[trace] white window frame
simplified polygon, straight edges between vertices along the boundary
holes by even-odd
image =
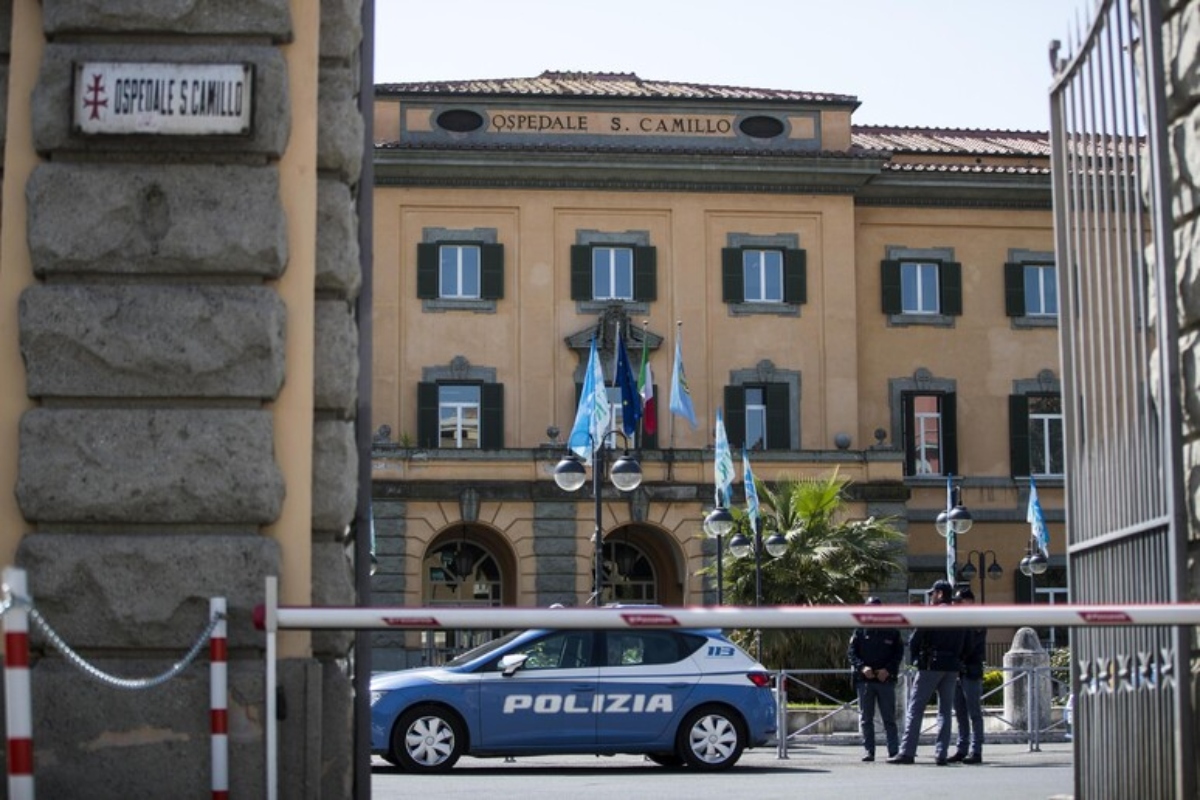
[[[482,276],[482,251],[478,245],[460,244],[440,244],[439,249],[438,278],[439,282],[439,297],[446,299],[479,299]],[[467,282],[467,278],[472,278],[474,285],[474,292],[464,291],[463,287]],[[448,287],[446,279],[448,270],[453,273],[454,287]],[[474,252],[473,264],[463,257],[469,251]]]
[[[1030,442],[1029,453],[1029,466],[1031,475],[1047,477],[1062,477],[1064,472],[1049,472],[1050,462],[1049,455],[1052,451],[1055,438],[1052,433],[1053,423],[1057,421],[1058,435],[1057,439],[1058,449],[1065,460],[1064,441],[1064,418],[1061,410],[1057,413],[1047,413],[1035,412],[1031,410],[1028,416],[1028,426]],[[1038,464],[1034,463],[1038,453],[1037,449],[1031,445],[1036,436],[1042,439],[1042,457],[1046,463]]]
[[[934,395],[916,394],[912,396],[914,428],[912,433],[915,457],[915,471],[917,475],[944,475],[942,443],[943,421],[939,399]],[[932,398],[937,405],[937,411],[922,411],[917,408],[919,398]],[[938,471],[933,471],[930,461],[924,456],[929,448],[936,448],[936,459],[939,466]]]
[[[439,447],[448,447],[447,443],[452,439],[454,443],[451,449],[477,449],[481,447],[482,393],[480,387],[461,384],[448,384],[438,386]],[[474,401],[456,401],[447,399],[443,393],[449,389],[461,389],[464,388],[474,389],[477,397]],[[453,437],[448,437],[444,435],[452,425]],[[469,416],[472,409],[474,413],[473,425]],[[474,431],[473,440],[470,434]]]
[[[768,439],[766,393],[766,388],[759,386],[744,386],[744,393],[745,433],[746,449],[754,451],[768,449]],[[751,439],[756,423],[762,434],[757,441]],[[751,393],[757,393],[760,402],[754,403],[750,402]]]
[[[743,254],[743,301],[750,303],[782,303],[784,299],[784,255],[782,251],[774,249],[744,249]]]
[[[920,315],[938,315],[940,311],[940,275],[939,266],[936,262],[914,261],[902,261],[900,266],[901,280],[901,308],[903,314]],[[932,272],[932,281],[927,279]],[[932,287],[927,287],[925,283],[931,283]]]
[[[601,245],[593,245],[591,253],[592,257],[592,286],[593,300],[609,300],[632,301],[634,289],[634,264],[635,256],[633,247]],[[607,287],[600,286],[602,270],[607,270]],[[629,290],[624,293],[618,292],[622,278],[627,285]],[[618,263],[618,254],[624,254],[627,263],[622,264]],[[617,272],[621,272],[620,279]]]
[[[1057,318],[1058,314],[1057,279],[1055,265],[1045,264],[1024,264],[1024,284],[1025,314],[1029,317]],[[1051,299],[1053,303],[1053,309],[1048,309]]]

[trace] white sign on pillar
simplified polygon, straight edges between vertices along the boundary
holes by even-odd
[[[75,64],[72,119],[76,131],[86,135],[180,135],[185,136],[248,135],[252,128],[253,92],[253,64],[220,64],[125,62],[82,62]]]

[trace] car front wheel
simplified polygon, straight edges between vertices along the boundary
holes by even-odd
[[[465,736],[461,723],[456,715],[446,709],[435,706],[426,705],[413,707],[402,714],[393,730],[391,753],[396,763],[405,770],[415,772],[439,772],[449,770],[459,759],[465,748]]]
[[[714,706],[706,706],[692,711],[685,719],[678,732],[678,753],[683,760],[690,768],[709,771],[721,770],[731,767],[738,761],[745,746],[745,736],[740,720],[730,709]]]

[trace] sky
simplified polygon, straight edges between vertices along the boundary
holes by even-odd
[[[853,117],[854,124],[1043,131],[1049,128],[1048,93],[1051,81],[1049,43],[1054,39],[1070,41],[1095,0],[603,0],[455,0],[448,2],[376,0],[375,83],[533,77],[544,71],[632,72],[644,79],[853,95],[861,102]]]

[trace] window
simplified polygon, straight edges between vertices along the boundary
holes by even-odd
[[[613,243],[571,245],[571,296],[574,301],[652,301],[656,299],[656,252],[654,247]]]
[[[919,318],[924,317],[941,318],[962,315],[962,287],[961,264],[950,260],[919,258],[921,259],[885,260],[881,265],[882,297],[883,310],[885,314]]]
[[[1025,263],[1005,263],[1005,284],[1006,314],[1011,317],[1053,318],[1058,316],[1057,271],[1053,263]]]
[[[418,443],[420,447],[460,449],[498,449],[503,447],[502,423],[503,415],[503,388],[501,384],[472,382],[448,382],[418,383]]]
[[[488,301],[502,298],[504,281],[503,258],[503,245],[474,241],[445,241],[418,244],[417,287],[418,297],[425,300]]]
[[[744,447],[749,450],[791,449],[791,415],[790,388],[787,383],[769,383],[765,384],[746,384],[725,387],[725,419],[727,434],[731,447]]]
[[[439,296],[445,298],[462,298],[475,299],[479,297],[480,270],[480,251],[477,245],[441,245],[439,249],[440,269]]]
[[[1010,395],[1010,461],[1013,476],[1040,476],[1061,477],[1064,473],[1063,417],[1061,395],[1053,393],[1030,393]]]
[[[806,302],[806,251],[792,248],[729,247],[722,250],[722,270],[723,300],[727,303],[761,303],[798,305]]]
[[[905,454],[905,474],[911,476],[938,476],[954,474],[957,470],[956,445],[955,395],[951,393],[933,392],[904,392],[902,396],[904,426],[903,435]]]

